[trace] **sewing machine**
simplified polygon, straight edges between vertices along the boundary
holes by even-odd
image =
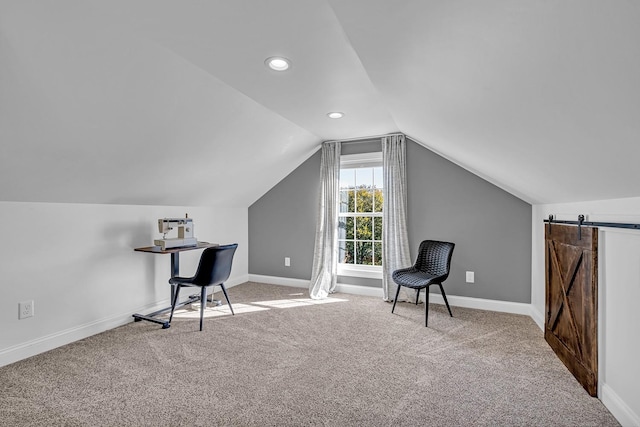
[[[197,246],[197,240],[194,236],[193,220],[187,216],[184,218],[166,218],[158,219],[158,226],[159,232],[163,234],[162,239],[155,239],[153,245],[160,246],[162,250],[173,248]],[[166,237],[168,233],[175,228],[178,228],[177,237],[169,238]]]

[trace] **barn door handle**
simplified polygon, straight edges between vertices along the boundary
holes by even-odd
[[[581,227],[585,219],[585,216],[581,214],[581,215],[578,216],[578,240],[581,240]]]

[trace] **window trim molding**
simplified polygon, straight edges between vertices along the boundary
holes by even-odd
[[[338,263],[338,268],[337,275],[340,276],[356,277],[365,278],[378,279],[382,279],[382,266],[365,265],[355,264],[348,264]]]
[[[382,166],[383,162],[382,153],[381,151],[377,152],[371,152],[354,154],[344,155],[341,156],[341,168],[346,167],[356,168],[359,167],[367,167]]]
[[[382,151],[369,152],[353,154],[341,155],[341,168],[381,167],[383,163]],[[381,265],[376,265],[346,264],[338,262],[337,271],[338,276],[357,277],[361,278],[376,279],[382,280],[383,271]],[[356,214],[355,216],[379,216],[371,213],[361,213],[360,215]]]

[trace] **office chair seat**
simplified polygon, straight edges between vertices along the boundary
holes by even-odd
[[[208,248],[203,251],[197,270],[194,276],[190,277],[173,277],[168,282],[176,287],[174,297],[172,303],[172,308],[169,323],[171,322],[178,299],[181,287],[188,286],[201,287],[200,328],[202,332],[203,324],[203,317],[207,299],[206,297],[208,287],[213,286],[220,286],[223,292],[232,315],[235,314],[231,305],[224,283],[230,276],[234,254],[237,248],[238,244],[232,244],[228,245]]]

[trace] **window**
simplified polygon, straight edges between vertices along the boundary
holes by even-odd
[[[382,254],[383,173],[381,152],[352,155],[341,156],[338,238],[339,256],[338,274],[343,275],[376,278],[381,278]]]

